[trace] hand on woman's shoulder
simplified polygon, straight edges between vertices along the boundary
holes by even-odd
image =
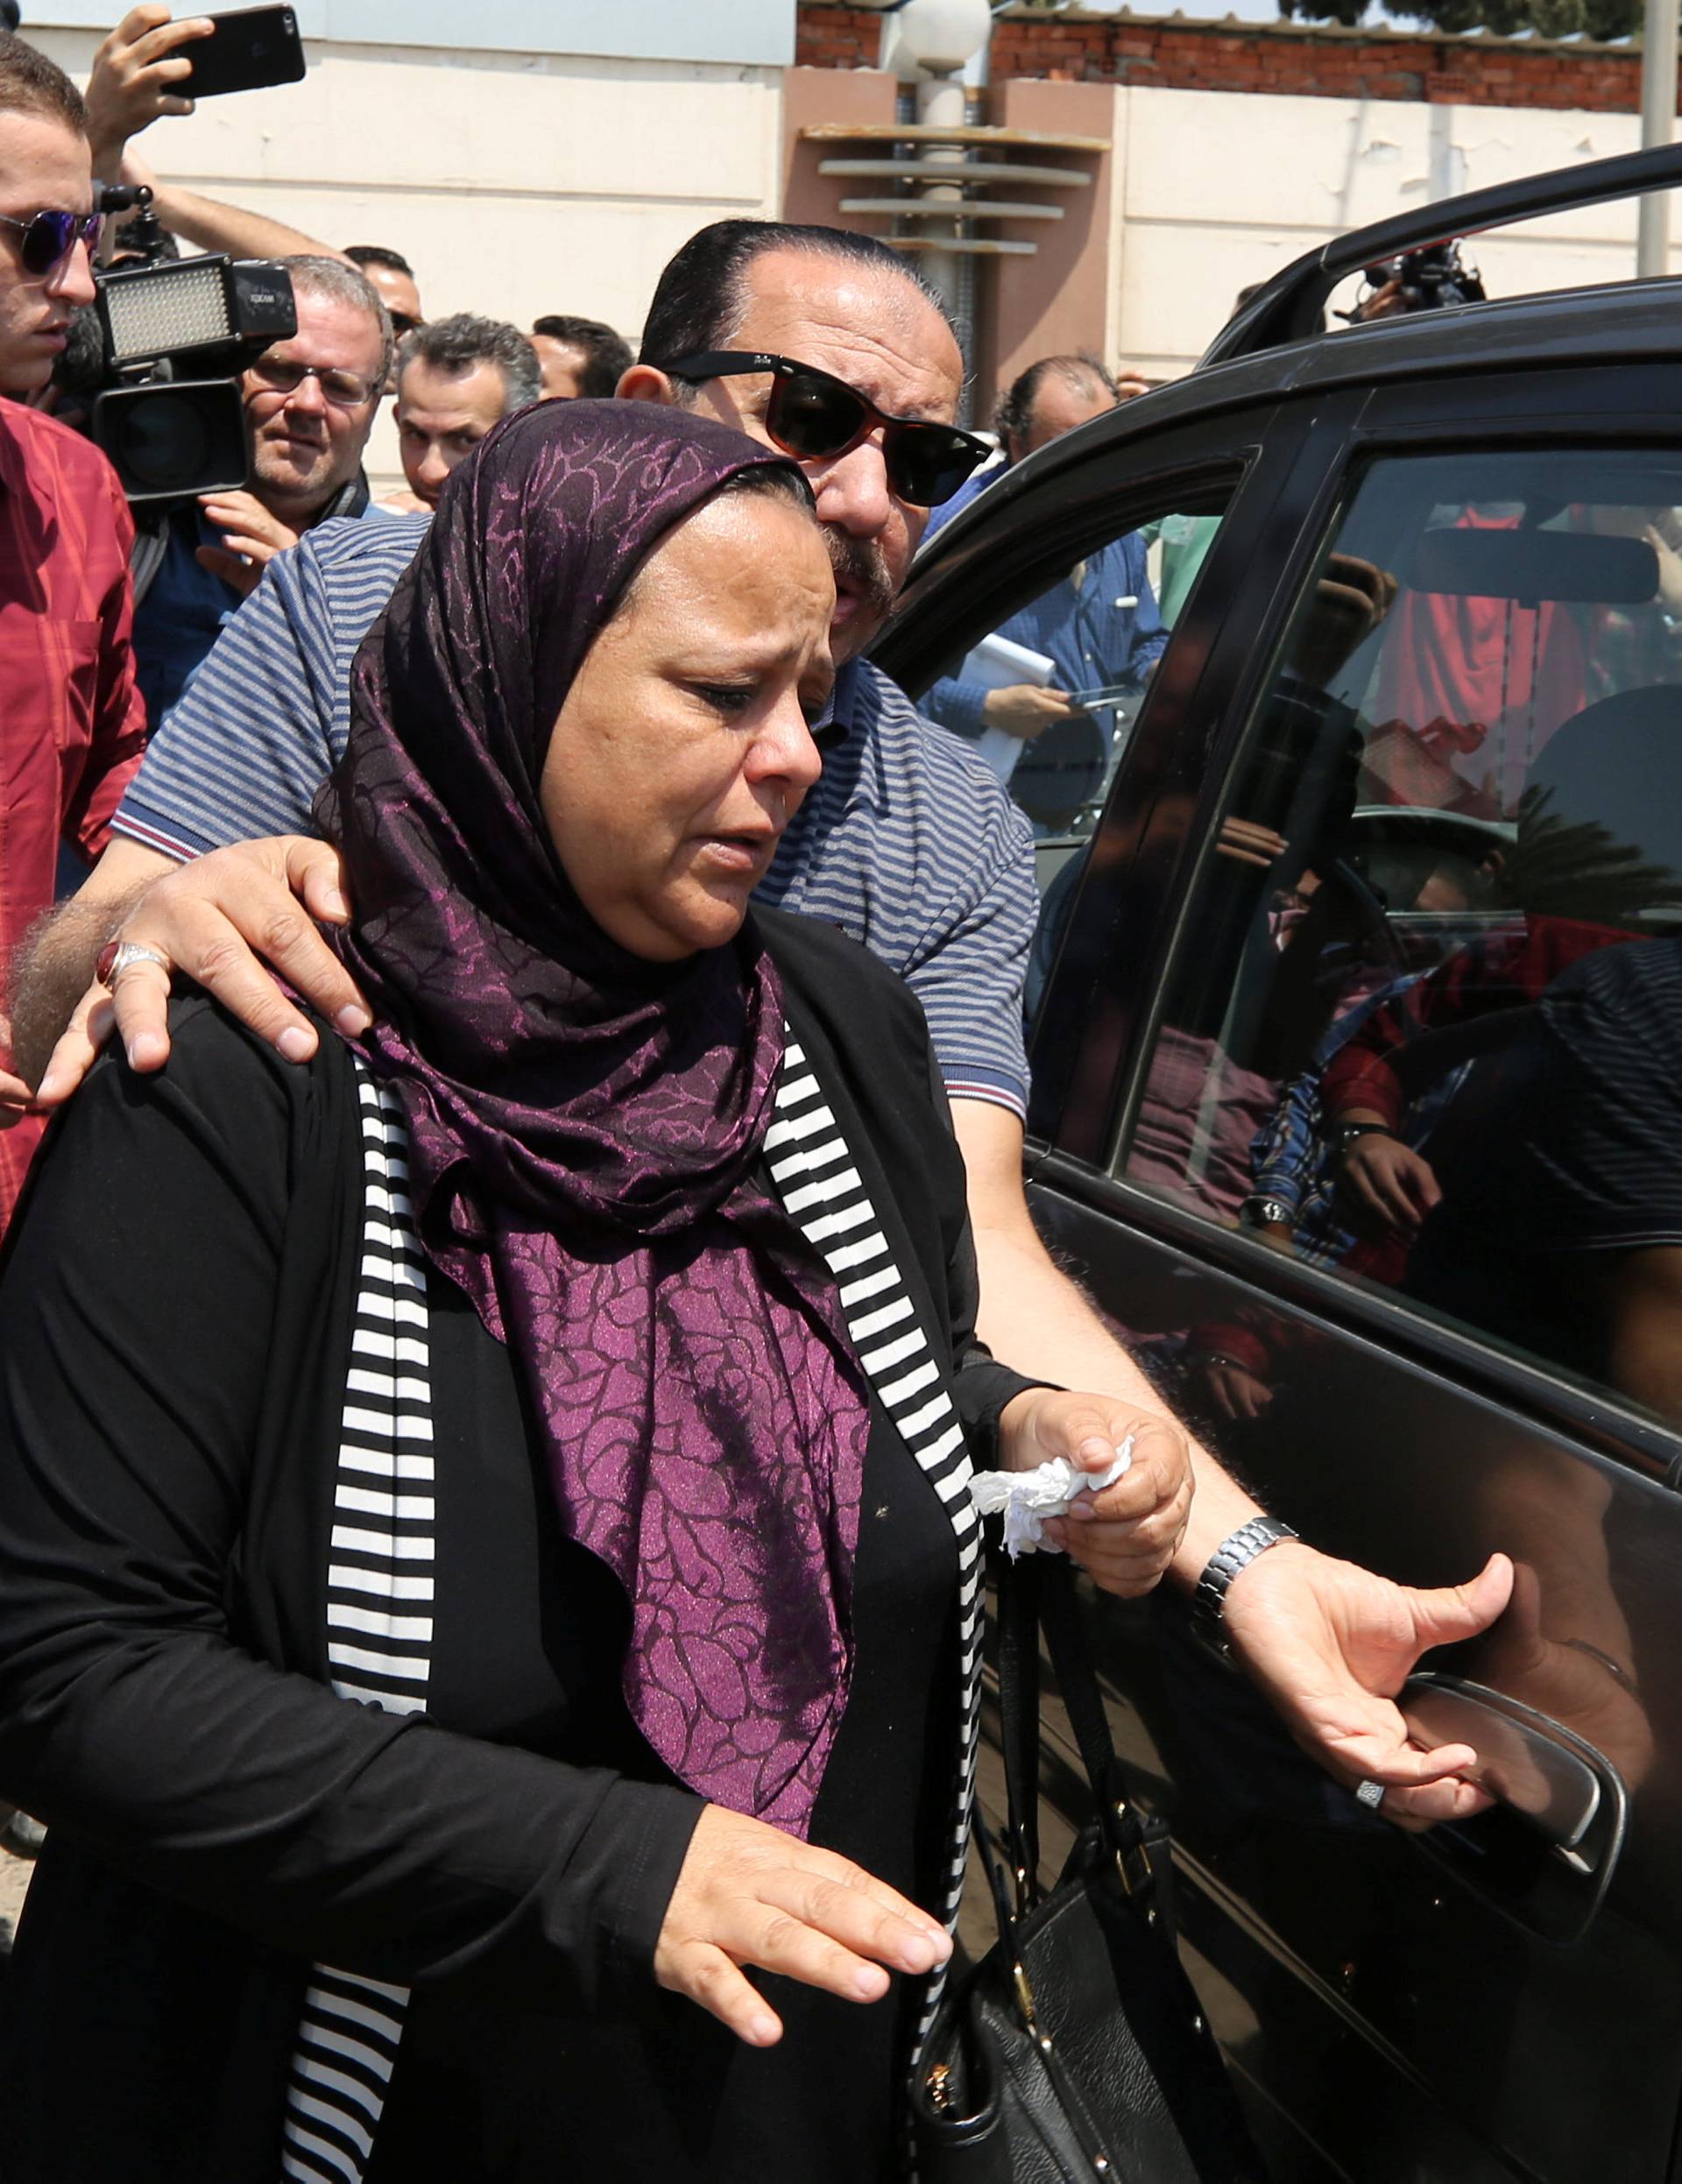
[[[78,1106],[104,1105],[135,1112],[153,1108],[191,1113],[234,1141],[243,1140],[255,1152],[257,1136],[266,1121],[282,1140],[296,1111],[319,1099],[323,1090],[352,1064],[343,1042],[306,1008],[320,1041],[315,1057],[305,1063],[289,1062],[201,988],[184,982],[169,1002],[170,1054],[162,1069],[146,1071],[131,1070],[117,1043],[111,1041],[68,1106],[72,1118]]]

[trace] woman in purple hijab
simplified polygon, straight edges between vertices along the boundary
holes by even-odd
[[[840,932],[749,905],[821,763],[811,732],[829,691],[830,568],[798,470],[713,422],[638,404],[562,403],[508,420],[451,478],[417,560],[357,660],[350,747],[324,801],[360,906],[342,947],[377,1021],[293,1068],[199,995],[178,1003],[167,1072],[96,1071],[42,1161],[0,1290],[0,1783],[50,1827],[7,1985],[9,2064],[0,2118],[13,2184],[544,2182],[563,2176],[851,2184],[897,2173],[897,2094],[948,1950],[963,1862],[979,1680],[979,1537],[970,1469],[1074,1452],[1091,1405],[1021,1382],[979,1350],[963,1183],[919,1009],[901,986]]]

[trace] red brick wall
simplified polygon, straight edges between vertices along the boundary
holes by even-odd
[[[991,60],[993,80],[1028,77],[1080,81],[1121,81],[1163,88],[1608,111],[1639,110],[1639,51],[1578,46],[1551,50],[1484,39],[1377,35],[1292,24],[1235,31],[1226,25],[1085,17],[1001,18],[995,26]],[[799,0],[797,64],[828,68],[874,67],[880,46],[881,16],[825,0]]]

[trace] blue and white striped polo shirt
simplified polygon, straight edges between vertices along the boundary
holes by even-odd
[[[1029,827],[963,741],[926,724],[898,688],[869,663],[858,662],[838,676],[832,718],[846,732],[826,750],[823,776],[790,826],[758,894],[769,904],[834,922],[905,978],[923,1005],[949,1092],[1025,1111],[1028,1081],[1021,1035],[1021,988],[1038,912]],[[418,516],[385,522],[329,521],[274,560],[160,725],[113,822],[115,831],[183,860],[232,842],[314,830],[310,806],[349,737],[350,666],[358,646],[413,557],[429,519]]]

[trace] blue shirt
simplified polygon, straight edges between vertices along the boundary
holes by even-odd
[[[933,732],[896,686],[869,663],[853,662],[838,675],[823,775],[788,827],[759,894],[767,902],[837,923],[906,979],[923,1007],[950,1094],[993,1101],[1024,1114],[1028,1081],[1021,1035],[1021,986],[1038,910],[1029,829],[986,769],[958,739]],[[257,590],[232,618],[179,703],[163,720],[113,823],[114,830],[180,859],[234,842],[289,832],[314,833],[313,799],[344,749],[350,728],[350,672],[356,651],[423,538],[430,518],[419,514],[380,523],[330,520],[270,562]]]
[[[1166,648],[1169,633],[1162,622],[1148,576],[1145,542],[1133,532],[1112,541],[1087,558],[1078,569],[1001,623],[995,633],[1052,661],[1049,685],[1072,696],[1099,691],[1139,691]],[[1113,703],[1095,702],[1081,716],[1058,723],[1026,745],[1011,776],[1012,792],[1030,809],[1075,809],[1101,790],[1115,738],[1116,715]],[[930,717],[961,738],[977,740],[989,725],[983,711],[991,686],[959,676],[937,679],[924,699]]]
[[[153,579],[136,609],[133,626],[136,679],[145,703],[148,720],[155,725],[179,699],[185,686],[241,603],[241,595],[230,583],[198,564],[195,549],[201,544],[220,544],[221,536],[195,505],[173,511],[168,521],[166,548]]]
[[[947,500],[931,510],[923,532],[923,540],[925,543],[982,492],[1007,474],[1010,465],[1007,462],[991,462],[965,481]]]

